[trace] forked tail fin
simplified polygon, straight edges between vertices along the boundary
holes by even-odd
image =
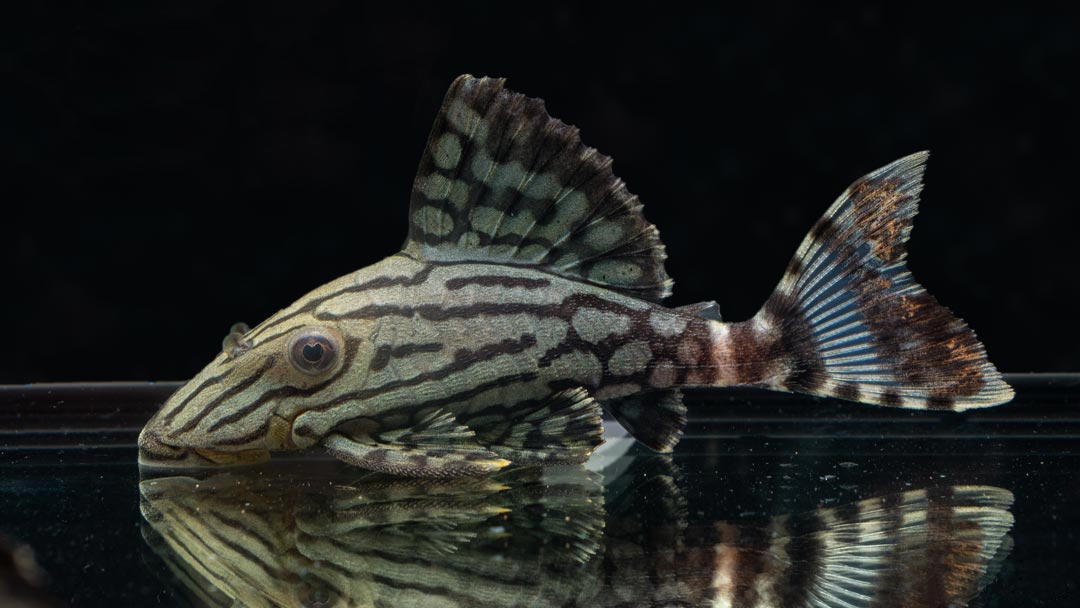
[[[927,152],[920,152],[896,161],[857,180],[833,204],[805,238],[774,293],[748,326],[757,344],[768,345],[779,361],[764,383],[776,389],[891,406],[959,410],[997,405],[1011,400],[1014,393],[985,355],[985,350],[970,328],[919,285],[905,266],[906,248],[921,191]]]

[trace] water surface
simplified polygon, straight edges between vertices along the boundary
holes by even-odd
[[[879,604],[839,595],[836,605],[930,605],[944,597],[942,582],[922,560],[958,548],[963,526],[942,526],[941,512],[971,504],[1010,514],[1012,529],[985,532],[1002,540],[969,579],[972,606],[1058,606],[1071,604],[1076,595],[1080,422],[1074,411],[1078,376],[1011,376],[1019,397],[1011,405],[961,415],[907,412],[748,390],[694,391],[686,398],[691,417],[684,439],[672,457],[658,457],[626,440],[612,439],[587,467],[517,468],[492,478],[448,483],[393,480],[364,473],[319,456],[275,460],[261,467],[207,471],[196,476],[140,477],[134,442],[140,426],[176,385],[46,385],[0,388],[0,532],[32,548],[46,580],[42,594],[60,605],[274,605],[396,605],[435,598],[464,605],[611,606],[703,604],[717,585],[717,571],[735,572],[736,595],[748,601],[808,604],[822,584],[821,568],[783,569],[784,564],[813,564],[806,543],[788,542],[780,555],[771,542],[784,529],[794,538],[830,538],[829,526],[874,504],[885,507],[923,496],[939,552],[895,551],[903,567],[891,566],[893,588],[925,593],[928,599],[878,597]],[[766,581],[773,571],[782,585],[739,586],[739,579]]]

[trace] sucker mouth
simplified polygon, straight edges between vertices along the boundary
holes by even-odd
[[[139,465],[147,467],[164,467],[173,468],[242,465],[263,462],[269,459],[269,451],[260,449],[229,451],[222,451],[209,448],[179,447],[162,442],[157,433],[144,429],[139,437]]]
[[[145,427],[138,437],[139,457],[140,464],[158,464],[162,465],[173,464],[182,464],[189,450],[169,445],[161,441],[159,435]]]

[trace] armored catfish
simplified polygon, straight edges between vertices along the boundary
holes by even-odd
[[[750,321],[723,323],[713,302],[671,309],[659,304],[672,291],[658,230],[643,217],[641,203],[611,171],[612,160],[583,145],[577,129],[547,115],[543,102],[504,89],[504,80],[464,76],[454,80],[435,122],[414,183],[408,213],[408,237],[400,253],[319,287],[252,329],[238,323],[224,341],[223,352],[165,403],[140,434],[140,463],[158,466],[233,464],[263,460],[273,451],[321,446],[343,461],[372,470],[411,476],[483,474],[513,463],[570,463],[584,460],[602,440],[601,411],[606,410],[643,444],[657,451],[671,451],[686,421],[680,387],[749,385],[888,406],[961,410],[1006,403],[1013,395],[971,330],[916,283],[905,264],[905,246],[915,217],[927,153],[915,153],[867,174],[847,188],[805,238],[771,297]]]

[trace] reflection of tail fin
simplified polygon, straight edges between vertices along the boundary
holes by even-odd
[[[713,581],[718,605],[751,605],[904,608],[938,606],[964,606],[992,580],[1012,544],[1007,534],[1014,520],[1008,509],[1013,499],[1010,492],[995,487],[958,486],[914,491],[867,500],[847,506],[776,518],[766,529],[719,524],[720,541],[716,547],[718,571]],[[746,580],[745,572],[757,575],[755,580]]]
[[[896,161],[857,180],[837,200],[807,235],[773,295],[754,319],[742,326],[752,334],[746,338],[784,359],[764,383],[776,389],[893,406],[958,410],[996,405],[1009,401],[1014,393],[986,357],[984,348],[971,330],[915,281],[905,264],[907,242],[916,212],[927,153],[920,152]]]

